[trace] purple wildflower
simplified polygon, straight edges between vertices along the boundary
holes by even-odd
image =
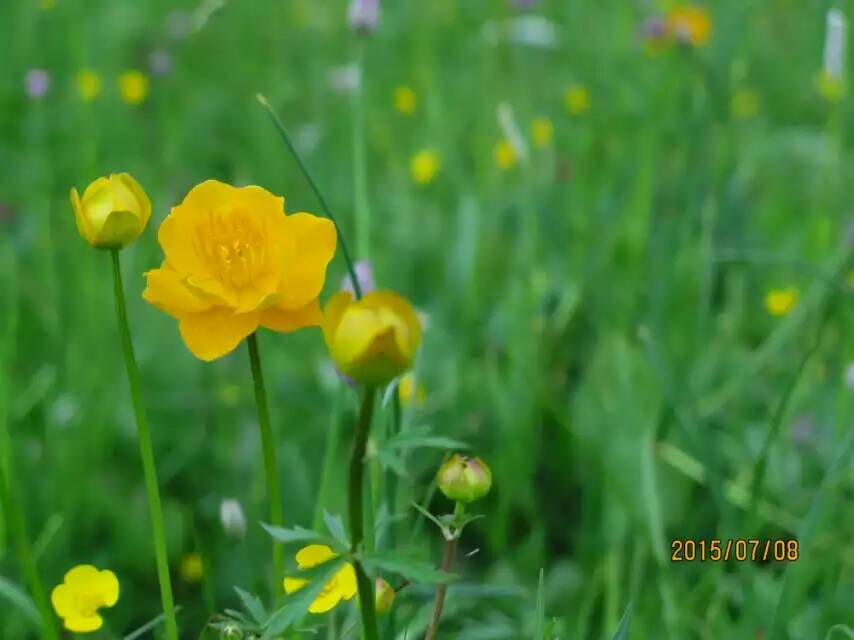
[[[25,85],[28,96],[33,99],[39,99],[45,96],[49,91],[51,83],[51,78],[49,73],[43,69],[36,68],[28,70],[25,77]]]

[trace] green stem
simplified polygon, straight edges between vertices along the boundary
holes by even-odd
[[[368,438],[373,415],[376,391],[374,387],[369,386],[365,388],[355,435],[349,473],[349,521],[351,537],[351,553],[356,554],[364,539],[363,506],[364,483],[363,485],[364,463]],[[364,640],[378,640],[379,636],[376,615],[373,587],[359,560],[354,558],[353,563],[356,574]]]
[[[258,93],[256,97],[260,104],[266,108],[285,145],[295,160],[300,170],[317,198],[326,217],[330,219],[335,226],[338,238],[347,267],[348,271],[357,299],[362,297],[362,291],[355,270],[351,255],[338,223],[317,185],[294,145],[288,132],[283,123],[265,97]]]
[[[269,409],[256,333],[252,333],[247,339],[261,436],[263,456],[269,506],[270,523],[274,526],[279,527],[283,526],[283,517],[277,467],[277,459],[269,412]],[[284,576],[283,548],[273,541],[273,565],[275,580],[279,580]]]
[[[124,294],[118,248],[111,250],[113,272],[116,311],[134,413],[137,425],[139,444],[151,520],[156,562],[167,635],[168,640],[178,640],[178,635],[169,570],[162,510],[153,451],[148,424],[143,403],[138,368],[131,339]]]
[[[435,603],[429,626],[425,635],[425,640],[434,640],[437,636],[441,617],[447,592],[447,583],[441,583],[437,587]],[[446,540],[441,568],[447,573],[451,568],[457,544],[457,537]]]
[[[397,508],[397,475],[389,469],[386,476],[386,499],[390,520],[388,526],[387,549],[394,550],[397,544],[396,525],[395,517]],[[401,432],[402,422],[402,410],[399,392],[399,388],[395,388],[392,400],[392,406],[393,412],[392,416],[390,437],[394,437]],[[392,607],[387,616],[386,629],[386,638],[396,638],[396,608]]]

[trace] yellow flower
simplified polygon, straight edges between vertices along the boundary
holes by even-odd
[[[120,248],[132,243],[144,230],[151,214],[151,204],[145,192],[136,180],[126,172],[96,179],[85,190],[81,199],[76,188],[71,189],[70,198],[79,232],[83,238],[93,246],[101,248]]]
[[[789,287],[784,289],[777,289],[769,291],[766,295],[765,300],[765,305],[767,310],[771,315],[779,317],[787,315],[796,305],[799,297],[799,293],[797,289],[793,287]]]
[[[137,105],[144,101],[148,95],[149,91],[149,79],[145,74],[138,70],[129,70],[122,73],[119,78],[119,87],[122,100],[131,105]]]
[[[441,164],[441,160],[439,154],[435,150],[425,149],[416,153],[412,158],[410,164],[410,170],[413,181],[419,184],[427,184],[433,181],[440,170]]]
[[[375,580],[375,609],[378,615],[383,615],[389,612],[393,605],[396,594],[394,588],[383,578],[377,577]]]
[[[58,616],[62,618],[66,629],[76,633],[94,632],[102,627],[103,619],[98,613],[98,608],[115,606],[119,596],[119,583],[114,573],[108,570],[99,570],[91,565],[77,565],[65,574],[63,583],[54,588],[51,595],[51,602]]]
[[[414,374],[409,371],[400,378],[398,386],[398,392],[401,404],[405,407],[410,406],[423,406],[426,395],[424,387],[418,383]]]
[[[184,555],[181,560],[179,568],[179,574],[182,580],[187,583],[199,583],[204,576],[204,568],[203,561],[199,553],[193,552]]]
[[[591,102],[590,93],[587,87],[583,85],[573,85],[566,90],[564,94],[564,102],[567,110],[570,114],[575,116],[580,115],[589,110]]]
[[[731,110],[733,117],[739,120],[746,120],[755,116],[759,112],[760,100],[758,95],[755,91],[748,89],[739,89],[733,96],[731,102]]]
[[[372,291],[356,302],[349,291],[340,291],[329,300],[324,311],[323,326],[324,337],[332,359],[341,372],[360,383],[370,385],[384,385],[411,367],[421,340],[421,325],[413,307],[404,297],[389,291]]]
[[[550,146],[553,137],[554,127],[552,121],[546,117],[536,117],[531,124],[531,134],[535,145],[540,148],[544,148]]]
[[[76,78],[78,93],[82,100],[88,102],[94,100],[101,93],[102,81],[101,76],[95,70],[88,68],[84,68],[79,71]]]
[[[667,14],[667,21],[668,31],[676,38],[694,46],[702,46],[708,43],[711,34],[712,24],[711,18],[707,10],[701,7],[689,5],[675,7]]]
[[[351,564],[345,563],[325,585],[320,593],[308,608],[310,613],[323,613],[329,611],[339,604],[341,600],[350,600],[357,594],[357,586],[355,572]],[[306,569],[314,567],[329,561],[337,556],[329,546],[313,544],[300,549],[295,556],[299,569]],[[286,593],[290,594],[297,591],[309,583],[306,579],[299,578],[285,577],[283,583]]]
[[[499,167],[504,170],[508,170],[514,168],[517,163],[517,151],[509,139],[501,139],[496,145],[494,151],[495,160]]]
[[[211,179],[192,189],[181,204],[173,208],[160,227],[157,238],[166,257],[160,268],[146,272],[147,287],[143,294],[145,300],[179,321],[180,333],[189,350],[198,358],[209,361],[231,352],[247,336],[262,327],[285,333],[321,323],[321,313],[317,298],[324,285],[327,266],[336,252],[336,231],[331,221],[306,213],[284,214],[284,200],[257,186],[239,188]]]
[[[417,105],[417,98],[413,89],[408,86],[399,86],[395,88],[393,96],[394,105],[398,112],[405,115],[411,115],[415,112]]]
[[[842,79],[822,71],[819,74],[816,80],[816,84],[819,92],[826,101],[832,103],[836,103],[841,100],[845,93],[845,84]]]

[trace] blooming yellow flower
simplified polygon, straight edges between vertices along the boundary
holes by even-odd
[[[417,382],[415,375],[412,372],[408,372],[400,378],[398,385],[398,392],[401,404],[405,407],[410,406],[423,406],[426,395],[426,392],[423,386]]]
[[[239,188],[211,179],[192,189],[181,204],[173,208],[160,227],[157,238],[166,257],[160,268],[146,272],[147,286],[143,296],[148,302],[178,320],[181,336],[191,352],[202,360],[214,360],[234,350],[241,341],[260,326],[282,333],[321,324],[321,313],[318,298],[325,281],[327,266],[336,251],[336,231],[331,221],[306,213],[284,214],[284,200],[257,186]]]
[[[325,613],[339,604],[341,600],[350,600],[356,595],[357,591],[356,575],[353,567],[350,563],[345,563],[325,585],[320,593],[308,608],[310,613]],[[306,569],[314,567],[329,561],[337,556],[329,546],[313,544],[300,549],[295,556],[299,569]],[[302,588],[308,584],[307,580],[301,578],[285,577],[283,583],[286,593],[290,594]]]
[[[787,315],[797,304],[799,297],[799,293],[797,289],[793,287],[789,287],[784,289],[777,289],[769,291],[766,295],[765,300],[765,305],[767,310],[771,315],[779,317]]]
[[[62,618],[66,629],[76,633],[94,632],[102,627],[103,619],[98,613],[98,608],[115,606],[119,596],[119,583],[114,573],[108,570],[99,570],[91,565],[77,565],[65,574],[63,583],[54,588],[51,595],[51,601],[56,614]]]
[[[411,115],[415,112],[417,105],[417,97],[413,89],[408,86],[403,85],[395,88],[393,96],[394,105],[397,111],[404,115]]]
[[[552,121],[546,117],[536,117],[531,124],[531,134],[535,145],[540,148],[545,148],[551,145],[554,131],[554,127]]]
[[[752,118],[758,113],[760,104],[760,99],[757,93],[750,89],[739,89],[733,96],[731,100],[731,111],[734,118],[738,120],[746,120]]]
[[[142,103],[147,98],[149,91],[149,79],[145,74],[138,70],[129,70],[122,73],[119,78],[119,87],[122,100],[128,104],[135,105]]]
[[[412,158],[410,164],[410,170],[413,181],[419,184],[427,184],[433,181],[441,168],[441,159],[439,155],[435,150],[429,149],[425,149],[416,153]]]
[[[101,76],[95,70],[88,68],[84,68],[78,72],[76,78],[78,93],[82,100],[88,102],[94,100],[101,93],[102,81]]]
[[[202,558],[198,552],[193,552],[184,555],[181,559],[179,567],[179,575],[184,582],[191,584],[200,582],[204,576],[204,566]]]
[[[145,229],[151,213],[151,204],[145,192],[136,180],[126,172],[96,179],[85,189],[81,199],[76,188],[71,189],[70,198],[79,232],[83,238],[93,246],[101,248],[121,248],[133,242]]]
[[[711,18],[707,10],[701,7],[690,5],[683,5],[672,9],[667,16],[667,24],[668,30],[672,36],[679,40],[698,47],[707,44],[711,36],[712,24]]]
[[[413,307],[404,297],[389,291],[372,291],[356,302],[349,291],[340,291],[329,300],[324,311],[323,326],[324,337],[332,359],[341,372],[360,383],[371,385],[384,385],[411,367],[421,340],[421,324]]]
[[[816,77],[816,85],[820,94],[827,102],[836,103],[841,100],[845,93],[845,85],[842,79],[823,71]]]
[[[511,141],[507,139],[501,139],[496,145],[494,151],[495,160],[499,167],[504,170],[510,170],[516,166],[518,158],[516,150]]]
[[[572,85],[564,93],[564,103],[568,112],[574,116],[580,115],[589,110],[591,102],[589,89],[583,85]]]

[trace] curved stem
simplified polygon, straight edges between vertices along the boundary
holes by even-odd
[[[287,130],[281,120],[263,95],[257,94],[256,98],[267,110],[284,143],[295,160],[299,168],[318,200],[324,213],[334,224],[348,271],[357,299],[362,297],[362,291],[355,270],[351,255],[339,225],[317,185],[295,147]]]
[[[364,461],[374,408],[376,391],[375,387],[366,387],[364,393],[355,435],[349,472],[349,522],[351,538],[351,553],[356,554],[364,539],[363,504],[364,486],[363,482],[364,470]],[[356,574],[363,631],[363,639],[368,640],[378,640],[379,636],[376,615],[373,587],[359,559],[354,559],[353,564]]]
[[[143,404],[138,368],[131,339],[125,301],[118,248],[111,250],[113,270],[116,311],[131,397],[137,427],[140,452],[151,520],[156,563],[167,635],[168,640],[178,640],[178,635],[172,590],[169,572],[164,525],[154,457],[148,424]]]
[[[274,526],[279,527],[283,526],[283,516],[277,466],[277,459],[270,418],[269,409],[256,333],[252,333],[247,339],[261,437],[263,457],[268,498],[270,523]],[[283,548],[273,540],[273,556],[274,582],[281,579],[284,575]]]
[[[425,636],[425,640],[434,640],[437,636],[439,626],[447,590],[447,583],[442,583],[437,586],[436,596],[434,608],[430,623]],[[447,573],[451,568],[458,539],[454,537],[446,541],[441,569]]]

